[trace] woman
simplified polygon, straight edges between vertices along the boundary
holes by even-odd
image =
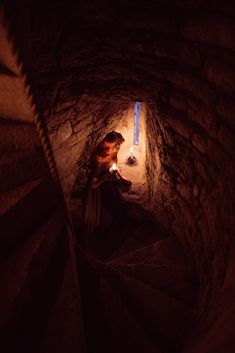
[[[122,135],[118,132],[112,131],[106,135],[104,139],[101,141],[92,154],[90,164],[90,175],[85,189],[84,212],[84,216],[85,230],[87,241],[91,236],[95,232],[99,234],[106,231],[112,227],[123,223],[125,215],[124,201],[120,189],[124,189],[128,190],[131,186],[131,182],[122,177],[119,172],[111,173],[110,169],[113,165],[113,163],[117,163],[117,155],[121,145],[125,141]]]

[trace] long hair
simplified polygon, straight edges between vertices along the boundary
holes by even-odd
[[[120,145],[122,143],[126,140],[124,138],[121,134],[121,133],[114,131],[112,131],[108,133],[103,140],[103,142],[107,141],[108,142],[114,142]]]
[[[92,154],[104,157],[108,155],[107,150],[108,152],[108,148],[105,144],[105,142],[110,143],[114,143],[118,146],[119,146],[125,141],[121,133],[119,133],[115,131],[110,131],[112,132],[107,133],[103,140],[99,143]]]
[[[109,147],[105,144],[108,143],[115,143],[115,145],[119,147],[125,140],[121,133],[114,131],[110,131],[112,132],[107,133],[105,137],[103,139],[96,147],[93,152],[91,156],[90,163],[90,169],[94,169],[91,167],[93,167],[99,157],[103,158],[108,157],[109,154],[108,153]]]

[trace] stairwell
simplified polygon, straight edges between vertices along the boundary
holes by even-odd
[[[211,320],[202,333],[198,325],[202,325],[199,308],[201,279],[198,274],[195,262],[179,240],[170,230],[164,228],[140,208],[135,217],[131,216],[122,242],[100,247],[107,252],[102,256],[92,257],[85,253],[79,243],[79,236],[74,229],[67,207],[44,119],[35,102],[20,51],[20,45],[13,28],[7,6],[0,8],[0,103],[1,145],[2,153],[0,159],[0,228],[1,232],[0,243],[0,342],[3,353],[76,353],[143,353],[188,353],[233,352],[231,329],[234,319],[232,301],[234,291],[233,272],[233,247],[228,256],[229,264],[222,290],[222,297],[216,298],[212,305],[213,310],[221,304],[219,319],[208,311]],[[136,205],[129,203],[129,211],[136,210]],[[218,340],[220,328],[223,332],[222,338]],[[222,310],[228,303],[232,303],[226,310]],[[201,250],[199,242],[194,245]]]

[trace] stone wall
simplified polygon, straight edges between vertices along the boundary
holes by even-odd
[[[152,207],[160,222],[177,235],[195,263],[201,288],[200,305],[202,312],[217,294],[223,280],[227,246],[234,227],[232,216],[234,196],[234,152],[235,128],[234,121],[235,105],[234,101],[235,87],[235,43],[234,6],[232,1],[150,1],[138,6],[131,2],[127,4],[121,1],[113,5],[106,1],[66,5],[49,3],[42,11],[31,10],[35,17],[32,28],[32,69],[38,89],[39,102],[47,118],[49,129],[59,166],[63,165],[63,178],[66,191],[70,190],[76,175],[77,162],[84,153],[88,153],[107,128],[115,127],[115,117],[120,118],[131,101],[145,101],[148,107],[147,122],[147,136],[149,140],[147,155],[147,166]],[[106,122],[107,117],[112,117]]]
[[[124,103],[122,105],[118,104],[114,101],[110,102],[85,95],[78,98],[72,98],[69,94],[62,97],[59,96],[52,107],[47,120],[47,124],[50,138],[60,176],[61,181],[64,192],[68,195],[73,191],[82,190],[86,177],[89,160],[92,151],[97,144],[105,135],[109,131],[115,130],[116,126],[120,124],[128,108],[128,104]]]
[[[154,139],[158,147],[158,154],[154,146],[156,159],[150,163],[151,186],[152,194],[152,206],[158,218],[168,228],[178,235],[195,262],[202,288],[207,287],[207,294],[204,292],[202,297],[206,302],[213,289],[222,283],[225,260],[226,247],[233,228],[232,221],[233,178],[232,173],[233,169],[230,157],[221,147],[211,142],[210,153],[206,149],[203,153],[194,146],[192,139],[185,137],[177,131],[179,117],[173,115],[174,125],[167,121],[160,112],[155,109],[149,116],[150,126],[155,124],[155,130],[150,128],[148,133],[152,135],[150,145]],[[186,124],[182,126],[185,132]],[[219,156],[221,160],[217,160]]]

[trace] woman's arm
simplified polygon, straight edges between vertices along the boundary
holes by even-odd
[[[116,177],[114,175],[107,173],[108,174],[103,174],[101,177],[97,178],[98,177],[93,177],[91,183],[91,188],[95,189],[101,186],[104,182],[108,181],[112,181],[116,180]]]
[[[118,170],[116,173],[116,175],[120,181],[124,181],[123,182],[128,184],[129,185],[133,184],[132,183],[132,182],[128,180],[123,177],[122,176]],[[117,155],[117,153],[113,155],[112,162],[117,164],[118,160]]]
[[[119,171],[116,173],[120,180],[127,183],[131,185],[132,184],[130,180],[128,180],[123,177],[122,176]]]

